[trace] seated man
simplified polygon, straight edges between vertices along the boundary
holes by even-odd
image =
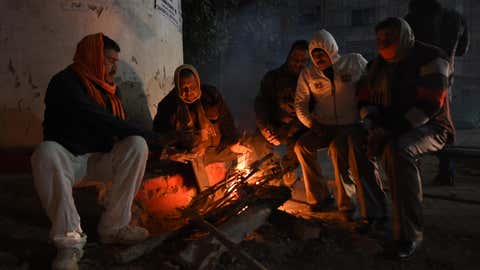
[[[101,33],[87,36],[78,44],[74,59],[74,63],[53,77],[50,82],[45,96],[44,131],[44,141],[36,149],[31,158],[35,188],[52,224],[50,235],[58,251],[52,269],[78,269],[77,262],[82,256],[87,237],[82,230],[79,217],[72,195],[72,187],[82,180],[112,180],[113,184],[107,198],[105,211],[101,218],[98,229],[101,243],[111,243],[130,244],[145,240],[148,236],[148,230],[130,225],[132,201],[142,181],[149,149],[144,138],[161,143],[165,140],[161,136],[132,127],[125,120],[125,112],[114,79],[120,49],[117,43]]]
[[[354,128],[358,120],[358,114],[355,85],[361,76],[367,62],[360,54],[348,54],[344,56],[339,56],[337,43],[331,34],[325,30],[321,30],[315,33],[309,44],[309,51],[313,65],[304,69],[301,73],[299,78],[296,92],[295,105],[298,118],[309,130],[298,139],[294,149],[301,166],[304,178],[307,200],[312,210],[317,211],[324,209],[334,202],[320,169],[317,159],[317,150],[330,146],[330,155],[333,162],[337,187],[338,207],[344,217],[348,219],[353,209],[352,197],[355,193],[355,186],[349,177],[348,168],[348,151],[347,134]]]
[[[278,146],[282,144],[287,144],[287,152],[282,159],[282,167],[286,173],[283,180],[285,185],[289,186],[294,184],[296,176],[295,172],[299,164],[294,152],[293,147],[296,141],[306,130],[302,123],[297,118],[294,105],[295,94],[298,78],[301,71],[308,62],[308,43],[304,40],[299,40],[293,44],[287,58],[287,61],[280,67],[274,70],[269,71],[262,79],[260,91],[255,100],[256,123],[260,132],[268,143],[274,146]]]
[[[423,239],[422,189],[421,177],[417,161],[422,154],[442,149],[447,142],[453,140],[454,130],[451,120],[447,90],[449,70],[448,56],[440,49],[415,40],[411,29],[407,22],[400,18],[389,18],[376,25],[378,55],[369,66],[366,83],[360,88],[359,99],[361,106],[361,114],[368,132],[366,153],[370,156],[382,157],[386,174],[391,185],[394,229],[394,237],[397,242],[399,258],[407,258],[413,254]]]
[[[190,65],[182,65],[176,69],[174,76],[175,87],[158,105],[157,113],[154,119],[153,130],[162,133],[167,133],[177,131],[193,134],[189,139],[185,140],[180,139],[174,142],[171,147],[165,149],[166,158],[177,162],[191,162],[200,191],[211,185],[205,171],[205,165],[215,162],[229,161],[235,159],[237,153],[244,153],[250,150],[238,143],[238,134],[231,114],[218,90],[212,86],[200,84],[200,78],[196,69]]]

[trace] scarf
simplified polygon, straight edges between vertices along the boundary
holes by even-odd
[[[103,33],[97,33],[85,37],[78,43],[75,55],[71,67],[78,76],[87,90],[87,94],[99,105],[104,108],[110,107],[114,116],[124,120],[126,117],[122,102],[116,94],[116,85],[112,85],[104,81],[105,66],[104,65],[104,56]],[[105,94],[107,98],[103,98]]]
[[[184,102],[180,95],[180,74],[182,70],[186,69],[191,71],[194,75],[199,88],[201,87],[200,78],[197,71],[193,66],[184,64],[177,68],[174,74],[175,85],[179,99],[177,106],[176,116],[177,120],[177,130],[200,131],[197,140],[210,146],[217,146],[220,142],[220,134],[218,129],[210,121],[206,116],[205,110],[201,101],[201,92],[195,101]]]

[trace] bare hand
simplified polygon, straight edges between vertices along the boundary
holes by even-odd
[[[188,163],[186,162],[191,161],[195,158],[190,154],[188,153],[176,153],[168,155],[168,159],[174,161],[184,163]]]
[[[275,146],[279,146],[281,143],[278,137],[274,132],[269,129],[265,128],[261,128],[260,131],[263,136],[269,143],[274,145]]]
[[[240,154],[246,154],[252,152],[252,150],[246,146],[243,145],[237,142],[236,144],[230,146],[230,150],[235,153]]]
[[[190,152],[191,155],[196,158],[203,156],[205,154],[207,147],[207,142],[205,141],[200,141],[195,144]]]

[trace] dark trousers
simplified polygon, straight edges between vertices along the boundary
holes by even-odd
[[[380,220],[385,218],[387,212],[386,195],[382,188],[383,183],[379,169],[379,165],[376,159],[370,159],[366,157],[367,131],[360,127],[359,127],[351,131],[348,138],[349,150],[349,163],[351,176],[355,185],[357,198],[359,205],[362,218],[366,220]],[[342,184],[347,187],[347,182]],[[345,190],[349,190],[349,188],[345,188]]]
[[[383,151],[382,159],[384,168],[391,186],[393,214],[394,236],[396,240],[407,241],[422,240],[423,236],[423,198],[421,177],[417,161],[420,156],[425,153],[438,151],[444,147],[446,143],[448,135],[446,130],[426,124],[426,125],[412,130],[388,142]]]

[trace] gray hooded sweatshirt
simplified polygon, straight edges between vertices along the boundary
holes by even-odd
[[[297,117],[306,127],[310,128],[316,123],[327,125],[347,125],[355,123],[358,119],[358,112],[355,85],[360,78],[366,66],[367,62],[360,54],[352,53],[342,56],[338,55],[338,46],[332,35],[327,30],[322,30],[315,32],[309,44],[309,52],[311,58],[313,50],[319,48],[323,50],[327,53],[331,60],[334,73],[334,80],[333,84],[330,80],[315,64],[304,69],[301,73],[298,80],[295,99],[295,106]]]

